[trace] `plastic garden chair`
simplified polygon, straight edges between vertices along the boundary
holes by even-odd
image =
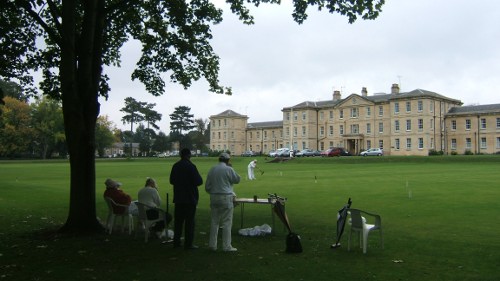
[[[134,222],[133,215],[128,212],[128,210],[129,206],[127,205],[119,204],[109,197],[104,197],[108,207],[108,214],[106,224],[107,231],[110,235],[112,233],[116,220],[117,217],[121,218],[122,230],[122,232],[124,232],[125,224],[125,219],[127,219],[128,223],[128,227],[129,235],[131,234],[133,229],[134,229]],[[119,206],[124,208],[125,210],[123,213],[119,214],[120,213],[115,213],[114,209],[116,209],[112,206]]]
[[[367,250],[367,244],[368,236],[371,231],[379,230],[380,236],[380,241],[382,249],[384,248],[381,219],[380,215],[370,213],[357,209],[348,209],[351,219],[349,220],[350,228],[348,240],[348,251],[350,250],[351,238],[354,231],[358,234],[360,246],[363,248],[363,253],[366,254]],[[366,222],[374,221],[373,225]]]
[[[165,219],[165,214],[164,210],[144,204],[139,202],[135,202],[138,208],[138,227],[140,227],[144,229],[145,233],[145,242],[148,242],[148,239],[150,235],[150,229],[155,223],[166,220]],[[158,212],[158,218],[152,219],[148,219],[147,212],[147,211],[152,209],[157,210]]]

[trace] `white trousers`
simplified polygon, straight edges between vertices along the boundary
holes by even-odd
[[[228,250],[232,248],[231,240],[231,236],[233,216],[233,212],[234,208],[233,201],[234,195],[212,195],[210,196],[211,200],[211,223],[209,241],[209,249],[217,249],[217,244],[218,234],[219,228],[222,228],[222,250]]]
[[[248,179],[251,180],[252,180],[256,179],[254,173],[254,168],[249,167],[248,170]]]

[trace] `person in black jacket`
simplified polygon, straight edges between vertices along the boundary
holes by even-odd
[[[174,195],[173,202],[175,204],[174,217],[174,236],[173,247],[180,247],[181,243],[180,239],[182,235],[183,225],[185,229],[184,249],[197,249],[198,247],[193,244],[194,236],[196,207],[199,199],[199,195],[198,186],[203,185],[203,180],[196,167],[190,160],[191,156],[191,153],[189,149],[185,148],[180,151],[181,159],[172,166],[170,177],[170,182],[173,186]]]

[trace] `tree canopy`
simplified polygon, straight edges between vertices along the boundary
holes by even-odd
[[[38,70],[44,79],[38,87],[48,96],[62,101],[66,137],[70,159],[70,201],[68,218],[62,230],[79,233],[102,231],[102,226],[97,219],[95,203],[95,130],[100,108],[98,100],[99,95],[107,98],[110,92],[107,74],[103,72],[103,66],[120,65],[120,49],[126,41],[133,39],[142,42],[142,54],[131,77],[142,82],[150,93],[155,96],[163,94],[165,90],[164,73],[171,81],[187,88],[195,81],[205,77],[211,92],[231,94],[231,88],[219,84],[219,58],[210,46],[211,26],[222,21],[223,11],[208,0],[40,0],[2,0],[0,4],[0,79],[17,79],[25,91],[32,93],[33,87],[31,73]],[[295,0],[292,16],[296,22],[301,23],[307,18],[307,8],[313,6],[346,16],[351,24],[359,17],[363,19],[376,19],[385,0]],[[247,6],[265,3],[279,4],[280,0],[225,0],[232,12],[240,17],[244,23],[251,24],[253,19]]]

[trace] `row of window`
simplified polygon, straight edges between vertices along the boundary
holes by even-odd
[[[479,123],[479,128],[485,130],[483,129],[487,129],[487,122],[486,118],[480,118]],[[465,129],[467,130],[471,130],[472,126],[472,120],[470,119],[466,119],[465,122]],[[451,130],[455,131],[456,129],[457,131],[457,120],[451,120]],[[498,116],[496,119],[496,129],[500,129],[500,119]]]
[[[354,107],[349,109],[351,118],[358,118],[360,115],[360,107]],[[412,101],[406,101],[405,104],[406,109],[406,113],[412,113]],[[417,103],[417,112],[424,112],[424,102],[420,100]],[[400,114],[400,102],[394,102],[394,114]],[[378,116],[382,117],[384,114],[384,106],[378,106]],[[366,117],[371,117],[371,106],[365,107]],[[344,119],[344,109],[339,109],[339,119]],[[307,120],[307,111],[301,111],[302,120]],[[324,120],[325,111],[319,111],[319,120]],[[299,112],[293,112],[293,120],[296,121],[298,120]],[[328,111],[329,115],[329,119],[334,119],[334,110]],[[290,119],[291,112],[286,112],[285,120],[289,121]],[[434,107],[434,103],[430,100],[430,112],[433,112]]]
[[[480,148],[483,149],[487,149],[487,138],[485,137],[481,137],[480,140]],[[469,149],[469,150],[473,148],[472,145],[472,138],[465,138],[465,149]],[[452,140],[451,138],[451,147],[449,147],[453,150],[456,150],[457,148],[457,139],[453,138]],[[500,137],[496,137],[496,149],[500,149]]]

